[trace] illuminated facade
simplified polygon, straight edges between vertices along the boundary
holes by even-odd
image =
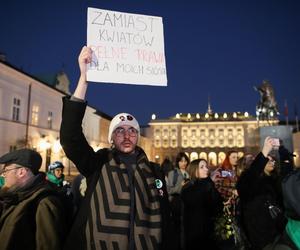
[[[69,93],[69,82],[67,76],[63,73],[58,74],[54,86],[50,86],[43,81],[25,73],[4,62],[0,62],[0,155],[23,147],[33,148],[41,154],[43,161],[41,171],[45,171],[50,163],[57,160],[62,161],[67,168],[66,175],[74,175],[78,173],[74,165],[66,156],[60,145],[59,136],[59,131],[61,122],[62,102],[62,97]],[[90,145],[96,151],[101,148],[111,147],[107,140],[109,124],[112,118],[106,114],[88,105],[84,117],[82,125],[84,133]],[[151,139],[140,136],[139,144],[145,151],[147,155],[152,155]]]
[[[0,62],[0,155],[16,149],[27,147],[35,149],[41,154],[43,161],[41,170],[45,171],[50,163],[56,160],[62,161],[67,168],[66,173],[77,172],[72,162],[69,161],[62,150],[59,139],[59,132],[61,120],[62,102],[62,98],[68,90],[69,84],[67,77],[59,73],[56,86],[50,86],[44,82],[19,70],[4,62]],[[107,134],[108,128],[104,125],[109,123],[111,118],[92,107],[88,106],[87,107],[83,122],[83,129],[90,144],[95,150],[99,148],[109,146],[107,140]],[[102,133],[100,138],[100,128]]]
[[[207,159],[210,165],[218,165],[224,160],[226,152],[230,150],[236,150],[241,156],[247,153],[252,153],[256,154],[259,150],[259,127],[278,124],[278,120],[273,120],[268,122],[264,121],[258,122],[255,117],[251,116],[247,112],[243,113],[239,112],[229,113],[213,113],[210,108],[206,114],[178,114],[168,119],[153,119],[149,124],[150,127],[147,130],[147,136],[152,138],[153,152],[152,158],[161,163],[166,156],[174,161],[178,152],[183,151],[193,160],[199,158],[203,158]]]

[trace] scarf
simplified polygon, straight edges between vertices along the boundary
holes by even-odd
[[[150,168],[144,154],[136,156],[136,164],[128,168],[128,164],[133,162],[131,158],[129,161],[124,162],[123,156],[113,158],[100,169],[101,173],[90,202],[90,209],[86,229],[87,249],[158,249],[161,242],[161,219],[159,197],[158,191],[155,185],[155,177]]]

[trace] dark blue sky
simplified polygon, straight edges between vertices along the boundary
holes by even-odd
[[[188,0],[101,0],[96,1],[70,0],[35,1],[31,0],[10,0],[0,2],[0,51],[6,54],[8,62],[33,75],[55,73],[63,67],[72,82],[71,88],[73,92],[79,74],[77,59],[80,49],[86,42],[87,7],[91,7],[163,17],[168,83],[168,87],[137,86],[101,83],[90,83],[88,95],[89,104],[112,116],[120,112],[131,112],[143,125],[149,121],[153,112],[160,118],[172,116],[179,112],[188,113],[204,113],[207,109],[207,97],[210,96],[213,112],[247,111],[254,115],[259,96],[258,92],[254,91],[253,86],[261,83],[263,79],[268,79],[273,83],[275,94],[281,113],[283,113],[284,100],[288,99],[289,115],[290,119],[294,119],[294,102],[300,107],[300,0],[238,0],[208,0],[204,1]]]

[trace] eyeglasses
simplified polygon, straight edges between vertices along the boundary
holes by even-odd
[[[119,118],[121,121],[125,121],[127,117],[128,122],[129,121],[132,121],[133,119],[134,118],[130,115],[126,115],[126,118],[124,115],[120,115],[122,116],[119,116]]]
[[[5,176],[8,171],[9,173],[9,171],[21,168],[24,168],[22,167],[14,167],[16,168],[4,169],[0,172],[0,173],[1,176]]]
[[[127,130],[123,128],[120,127],[120,128],[115,129],[114,133],[115,133],[117,137],[124,137],[127,132],[129,136],[132,137],[136,137],[138,133],[138,131],[134,128],[132,128],[132,127]]]

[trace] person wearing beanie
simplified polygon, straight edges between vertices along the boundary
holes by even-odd
[[[83,133],[82,122],[87,104],[85,98],[88,85],[86,78],[87,65],[92,59],[92,50],[84,45],[78,58],[80,77],[75,92],[71,98],[63,97],[63,104],[62,121],[60,131],[60,138],[61,144],[67,156],[76,166],[81,174],[86,177],[87,189],[67,240],[65,249],[96,249],[118,249],[122,250],[147,249],[168,249],[168,236],[170,232],[169,223],[170,212],[164,175],[158,165],[150,162],[142,148],[137,145],[140,134],[140,126],[134,116],[128,113],[117,114],[111,121],[109,128],[108,138],[111,148],[104,148],[94,152],[93,148],[89,145]]]
[[[42,163],[42,159],[39,153],[30,149],[21,149],[6,154],[0,157],[0,164],[2,164],[1,174],[4,178],[4,185],[0,191],[0,250],[29,249],[61,249],[66,235],[65,211],[56,191],[49,186],[45,180],[45,174],[38,171]]]

